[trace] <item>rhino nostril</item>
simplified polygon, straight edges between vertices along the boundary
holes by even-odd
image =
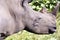
[[[49,28],[49,34],[52,34],[57,31],[55,30],[50,30]]]
[[[56,29],[56,27],[52,27],[55,29]]]
[[[53,28],[49,28],[49,33],[51,33],[51,34],[55,32],[56,32],[56,27],[51,27]]]

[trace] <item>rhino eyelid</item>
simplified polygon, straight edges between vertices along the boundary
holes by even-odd
[[[42,18],[37,18],[40,19]]]
[[[33,21],[38,21],[36,19]]]

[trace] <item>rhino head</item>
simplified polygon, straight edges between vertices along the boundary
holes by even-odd
[[[56,14],[59,8],[59,4],[60,5],[58,2],[57,4],[53,10],[51,11],[53,12],[48,12],[46,8],[44,6],[41,11],[41,12],[34,11],[31,7],[31,6],[27,4],[29,3],[25,0],[23,4],[23,6],[25,10],[25,17],[24,21],[25,19],[26,29],[28,29],[28,31],[40,34],[43,33],[52,33],[56,32]]]

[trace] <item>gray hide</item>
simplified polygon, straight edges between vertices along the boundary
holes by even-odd
[[[24,15],[24,10],[22,6],[22,2],[23,0],[0,0],[0,27],[1,29],[0,29],[0,33],[9,33],[9,34],[13,34],[15,31],[18,31],[19,29],[20,28],[20,30],[24,29],[24,23],[22,22],[22,18],[24,18],[22,17]],[[20,27],[21,27],[21,28]],[[16,29],[17,28],[17,29]]]
[[[24,13],[24,11],[22,5],[22,1],[24,0],[0,0],[0,33],[1,37],[10,35],[15,33],[24,29],[24,27],[25,27],[23,22],[22,21],[22,16]],[[5,35],[4,36],[4,34],[5,34]]]
[[[34,11],[28,4],[28,2],[32,1],[30,0],[0,0],[0,33],[2,36],[1,37],[10,35],[20,31],[26,28],[29,29],[29,30],[34,32],[35,33],[39,33],[37,34],[44,33],[49,33],[49,29],[50,30],[53,32],[55,32],[56,28],[55,30],[56,26],[56,19],[55,15],[51,14],[44,13],[43,15],[43,13]],[[56,9],[58,8],[58,4],[55,10],[58,11]],[[4,36],[4,34],[5,34],[5,35]]]

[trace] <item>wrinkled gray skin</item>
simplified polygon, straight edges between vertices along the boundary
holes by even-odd
[[[0,0],[0,33],[6,33],[13,34],[16,30],[17,32],[17,28],[22,27],[20,29],[21,31],[24,27],[21,20],[22,20],[22,17],[20,19],[20,15],[21,17],[23,13],[23,11],[22,13],[23,9],[21,5],[21,2],[23,1],[19,0]],[[17,19],[17,20],[14,19],[18,18]],[[18,22],[19,20],[19,24]],[[16,15],[16,16],[15,17],[15,15]],[[21,23],[20,24],[20,22],[21,22]],[[18,24],[18,25],[17,26],[17,24]]]
[[[28,4],[28,2],[32,1],[30,0],[0,0],[0,33],[1,37],[7,36],[13,34],[22,30],[25,29],[27,30],[28,29],[32,32],[40,34],[41,33],[49,33],[49,29],[51,32],[55,32],[56,28],[55,30],[56,26],[56,17],[55,16],[57,12],[59,5],[56,6],[52,13],[54,13],[52,14],[46,14],[49,12],[42,12],[44,13],[40,12],[37,12],[32,9]],[[42,8],[45,9],[41,11],[43,11],[46,9]],[[55,15],[52,15],[54,14],[55,12]],[[2,38],[1,40],[3,40]]]
[[[22,21],[22,15],[24,14],[23,10],[24,11],[22,7],[22,1],[24,0],[0,0],[0,33],[1,37],[7,36],[15,33],[24,29],[25,26]],[[5,34],[5,35],[4,36],[4,34]],[[1,40],[2,40],[2,39],[1,38]]]

